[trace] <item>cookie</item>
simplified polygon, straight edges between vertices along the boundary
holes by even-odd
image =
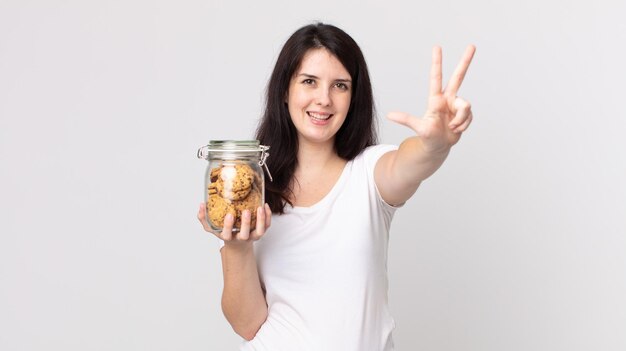
[[[236,227],[240,227],[242,214],[244,210],[249,210],[251,214],[251,219],[250,224],[253,229],[256,225],[256,212],[257,208],[261,206],[261,193],[257,188],[253,187],[248,196],[244,199],[232,202],[233,205],[237,213],[237,218],[235,224]]]
[[[236,165],[224,165],[220,170],[219,177],[215,182],[215,187],[219,195],[226,199],[233,200],[243,200],[249,193],[255,178],[255,173],[250,166],[243,164],[238,164]]]
[[[230,183],[226,182],[222,182],[218,180],[216,183],[215,187],[217,194],[224,198],[232,201],[241,200],[248,196],[251,190],[251,187],[240,189],[233,189]]]
[[[252,184],[254,179],[255,173],[249,165],[245,164],[238,164],[234,165],[224,165],[220,171],[219,178],[225,183],[231,183],[232,190],[236,191],[249,188]]]
[[[233,216],[237,216],[237,212],[233,204],[229,201],[225,199],[220,196],[215,194],[209,196],[209,200],[207,204],[208,214],[208,218],[210,222],[213,226],[221,229],[224,225],[224,220],[225,216],[229,213],[233,215]]]
[[[220,170],[221,172],[222,167],[220,166],[221,167],[216,167],[211,170],[210,175],[210,181],[213,183],[217,181],[219,176]]]
[[[217,185],[214,181],[213,183],[210,183],[208,187],[208,192],[209,196],[212,195],[217,195]]]

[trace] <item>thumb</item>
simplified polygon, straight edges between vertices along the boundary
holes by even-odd
[[[389,112],[386,117],[390,120],[394,122],[405,126],[415,131],[418,135],[422,135],[423,129],[422,121],[418,118],[404,112]]]

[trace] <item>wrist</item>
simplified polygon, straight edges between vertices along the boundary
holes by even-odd
[[[253,242],[251,241],[240,241],[235,239],[233,240],[225,240],[224,243],[224,248],[233,253],[241,254],[245,254],[249,253],[253,251]]]
[[[440,159],[445,160],[451,149],[451,145],[433,142],[433,140],[418,136],[414,136],[406,139],[400,146],[400,150],[406,149],[406,153],[419,159],[418,162],[422,162],[425,158],[428,161]]]

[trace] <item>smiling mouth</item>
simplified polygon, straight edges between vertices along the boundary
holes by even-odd
[[[324,121],[329,119],[334,115],[332,114],[323,114],[306,111],[307,115],[313,119],[320,121]]]

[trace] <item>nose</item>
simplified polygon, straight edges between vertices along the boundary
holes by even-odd
[[[316,98],[316,102],[318,105],[325,106],[330,106],[332,103],[332,101],[330,93],[330,89],[323,88],[319,88],[317,94]]]

